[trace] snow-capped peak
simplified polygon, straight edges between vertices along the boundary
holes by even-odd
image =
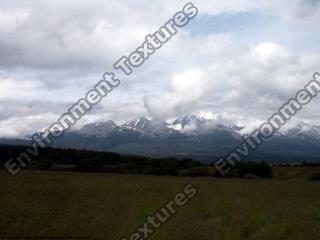
[[[194,125],[201,124],[205,123],[206,120],[205,119],[201,117],[197,117],[196,115],[192,114],[188,114],[173,121],[171,125],[176,126],[181,126],[181,129],[183,129],[187,126],[190,126],[192,124]]]
[[[209,117],[208,113],[205,118],[202,113],[198,116],[194,114],[188,114],[175,120],[170,124],[168,124],[168,127],[186,134],[197,135],[201,135],[214,132],[216,131],[220,131],[239,132],[242,128],[233,123],[229,121],[224,121],[220,118],[218,117],[214,118],[212,113]]]
[[[151,124],[151,120],[148,119],[144,117],[139,117],[131,121],[127,122],[124,124],[122,126],[128,129],[139,130],[144,130],[149,128]]]
[[[311,124],[303,122],[299,122],[294,126],[292,126],[281,131],[281,134],[284,135],[292,137],[306,138],[309,137],[316,138],[320,138],[320,126],[311,125]]]
[[[93,136],[91,135],[98,136],[105,136],[111,132],[117,127],[116,123],[110,120],[105,122],[100,122],[88,124],[84,125],[79,131],[80,134],[84,135]]]

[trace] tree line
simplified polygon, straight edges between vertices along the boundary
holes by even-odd
[[[191,176],[209,176],[222,177],[215,169],[213,164],[206,165],[196,160],[187,158],[183,159],[178,159],[173,157],[159,158],[155,158],[140,156],[117,154],[119,153],[93,151],[84,149],[82,150],[71,149],[53,148],[40,148],[39,156],[26,168],[33,170],[69,171],[86,172],[98,172],[123,173],[153,175]],[[265,162],[242,162],[232,171],[226,177],[248,177],[272,178],[272,167]],[[2,168],[4,163],[9,159],[18,157],[20,153],[24,151],[26,147],[22,146],[0,145],[0,160]]]

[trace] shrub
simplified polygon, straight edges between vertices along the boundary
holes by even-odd
[[[238,171],[240,176],[243,177],[248,174],[253,174],[261,178],[272,178],[273,170],[271,166],[265,162],[255,163],[257,162],[243,162],[238,164]]]
[[[180,162],[181,167],[184,169],[192,168],[202,166],[202,164],[198,161],[196,161],[192,159],[182,159]]]
[[[208,168],[206,167],[195,167],[193,168],[185,169],[181,170],[178,174],[180,176],[210,176],[210,173]]]
[[[101,160],[94,158],[92,159],[82,159],[77,162],[76,166],[76,170],[83,172],[101,172],[103,169],[104,164]]]

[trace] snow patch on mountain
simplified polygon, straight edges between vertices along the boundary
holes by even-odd
[[[200,114],[189,114],[167,122],[152,119],[144,117],[139,117],[131,121],[129,121],[121,125],[118,125],[112,121],[88,124],[82,127],[79,131],[80,135],[91,136],[106,137],[116,131],[121,132],[125,131],[138,133],[144,136],[158,137],[167,138],[174,134],[194,137],[218,134],[226,134],[237,137],[245,134],[252,133],[247,129],[257,129],[260,125],[257,121],[255,126],[240,126],[217,115],[204,113]],[[307,123],[299,122],[295,124],[291,123],[283,127],[275,136],[302,139],[320,139],[320,126],[315,126]]]

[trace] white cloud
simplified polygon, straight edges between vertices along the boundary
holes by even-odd
[[[199,45],[205,48],[208,45],[215,45],[214,49],[218,49],[218,51],[212,51],[208,50],[206,55],[203,55],[203,49],[197,51],[193,49],[191,57],[189,52],[184,52],[184,50],[192,45],[193,38],[183,40],[177,44],[175,50],[182,59],[189,59],[192,63],[192,60],[197,59],[196,64],[199,67],[197,71],[190,70],[191,63],[185,63],[185,71],[180,75],[172,74],[171,81],[173,88],[161,93],[157,95],[152,95],[145,98],[145,104],[151,115],[158,118],[164,118],[178,116],[190,112],[206,109],[216,113],[226,111],[234,115],[237,122],[245,117],[249,120],[252,115],[257,119],[262,120],[282,105],[285,101],[291,97],[309,81],[314,71],[314,61],[319,62],[320,58],[315,59],[313,55],[297,52],[293,49],[273,42],[264,42],[256,45],[248,44],[241,45],[228,39],[222,42],[212,40],[212,35],[201,39],[197,38]],[[305,59],[313,59],[308,61]]]
[[[308,50],[295,48],[289,45],[291,41],[298,41],[304,37],[304,31],[318,39],[319,35],[314,29],[320,20],[319,2],[310,0],[263,0],[259,1],[245,0],[220,1],[216,0],[195,0],[194,4],[199,7],[199,16],[176,36],[130,76],[123,76],[123,83],[91,114],[79,124],[91,121],[101,121],[109,118],[122,122],[130,118],[149,114],[157,118],[166,118],[192,112],[209,112],[235,122],[250,124],[263,120],[309,80],[313,72],[318,70],[320,58],[317,49],[317,44],[305,46]],[[40,1],[34,0],[14,2],[10,0],[3,0],[0,4],[0,121],[1,127],[0,137],[4,135],[14,136],[23,135],[37,128],[41,128],[60,113],[66,110],[70,103],[83,95],[87,89],[98,81],[104,71],[109,70],[114,62],[123,55],[127,55],[142,43],[146,34],[152,33],[186,3],[185,1],[143,1],[123,0],[108,2],[101,0]],[[296,28],[299,39],[294,39],[285,32],[281,37],[287,40],[288,44],[276,41],[271,34],[263,34],[260,40],[254,38],[258,31],[262,32],[266,29],[248,29],[244,34],[248,35],[245,41],[229,30],[219,34],[203,29],[203,19],[214,15],[237,16],[241,13],[254,12],[274,19],[268,23],[268,33],[280,23],[286,27]],[[312,111],[311,106],[300,115],[301,119],[319,124],[319,114]],[[11,107],[8,111],[8,103]]]

